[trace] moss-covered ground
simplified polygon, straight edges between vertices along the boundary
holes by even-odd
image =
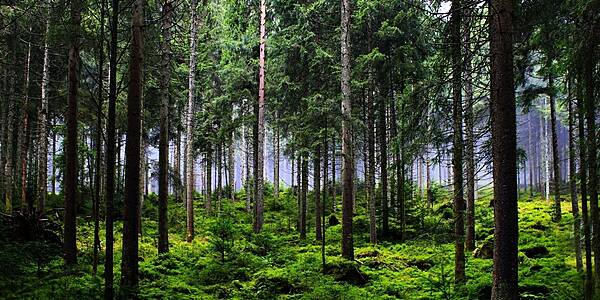
[[[309,234],[306,240],[300,240],[296,231],[296,200],[288,189],[277,201],[268,196],[266,204],[266,221],[264,233],[252,234],[251,217],[244,211],[245,203],[223,200],[219,203],[220,211],[210,216],[204,215],[202,199],[196,202],[196,237],[192,243],[185,242],[185,211],[182,203],[177,203],[172,199],[169,207],[170,221],[170,252],[166,255],[157,256],[156,196],[152,195],[144,203],[144,223],[140,246],[140,298],[145,299],[437,299],[489,299],[491,290],[492,258],[487,258],[493,230],[493,214],[488,190],[480,193],[476,210],[477,254],[467,253],[467,283],[461,286],[453,286],[454,251],[451,206],[446,194],[438,190],[434,209],[427,208],[417,194],[409,204],[406,239],[400,242],[396,235],[381,239],[378,245],[368,244],[368,223],[361,194],[358,198],[355,225],[355,263],[340,259],[341,225],[330,226],[328,221],[326,233],[326,271],[323,275],[320,242],[315,241],[314,220],[309,220]],[[99,299],[103,297],[103,254],[96,277],[92,275],[93,221],[82,215],[78,224],[79,266],[65,271],[60,255],[60,247],[50,242],[31,240],[14,240],[7,225],[2,226],[0,253],[0,299]],[[564,200],[562,208],[563,216],[561,223],[552,223],[550,202],[521,194],[519,205],[519,285],[522,299],[582,299],[583,274],[576,270],[573,242],[571,204]],[[119,283],[121,248],[121,223],[117,221],[115,251],[115,283]],[[392,218],[392,231],[398,230],[396,220]],[[100,235],[104,251],[104,230]],[[331,213],[340,219],[339,211]]]

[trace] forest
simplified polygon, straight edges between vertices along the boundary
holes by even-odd
[[[0,299],[560,299],[600,299],[599,134],[596,130],[600,100],[600,0],[1,0],[0,15]]]

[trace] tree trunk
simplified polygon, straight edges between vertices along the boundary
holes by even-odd
[[[193,124],[195,89],[196,63],[196,55],[197,33],[199,20],[197,14],[197,0],[192,0],[191,5],[191,10],[190,47],[189,73],[188,80],[188,98],[186,118],[186,146],[185,150],[186,178],[186,211],[187,221],[186,219],[187,236],[186,240],[190,242],[194,239],[194,223],[193,200],[193,191],[194,187],[192,175],[193,163]]]
[[[494,219],[495,223],[494,238],[494,254],[492,299],[505,300],[518,298],[518,220],[516,174],[516,110],[513,68],[513,20],[514,2],[510,0],[490,0],[490,34],[491,42],[490,46],[491,58],[491,108],[492,140],[494,195]]]
[[[465,251],[473,251],[475,247],[475,189],[476,179],[475,175],[476,171],[475,153],[474,114],[473,108],[474,104],[473,98],[472,69],[471,42],[471,27],[473,24],[473,17],[467,15],[463,24],[465,40],[464,47],[464,52],[465,100],[466,104],[465,111],[465,131],[466,145],[465,149],[466,167],[467,202],[466,203],[466,234]],[[473,13],[473,9],[469,9],[467,14]]]
[[[308,183],[308,158],[302,154],[300,161],[301,161],[301,179],[300,202],[300,238],[305,240],[307,229],[307,205]]]
[[[257,159],[255,174],[256,188],[257,186],[254,211],[255,217],[253,227],[255,233],[259,233],[262,229],[264,220],[263,213],[264,208],[263,199],[263,183],[264,179],[263,175],[264,163],[264,117],[265,95],[265,48],[266,30],[265,26],[266,12],[266,7],[265,0],[260,0],[260,34],[259,41],[260,45],[259,62],[259,93],[258,97],[257,134],[257,151],[256,155]]]
[[[588,300],[593,299],[594,289],[594,283],[591,243],[591,229],[588,210],[587,175],[587,141],[585,132],[584,105],[582,97],[578,97],[577,104],[578,115],[579,153],[580,160],[579,167],[580,189],[582,209],[584,232],[585,260],[586,271],[584,292],[585,298]]]
[[[568,103],[568,136],[569,140],[568,142],[569,164],[569,182],[573,219],[574,240],[577,270],[581,271],[583,267],[581,248],[581,219],[579,213],[579,208],[576,181],[576,166],[575,156],[576,158],[574,135],[575,128],[573,112],[573,100],[571,92],[571,85],[568,81],[568,95],[569,99],[567,99]]]
[[[68,106],[66,116],[65,115],[67,129],[65,143],[65,161],[66,165],[64,185],[65,201],[64,232],[64,257],[67,265],[75,265],[77,261],[76,228],[76,218],[78,179],[78,162],[77,113],[79,78],[79,40],[81,17],[81,2],[78,0],[71,1],[71,35],[68,66],[68,95],[67,102]]]
[[[388,166],[388,156],[387,149],[388,145],[387,140],[387,133],[386,110],[385,97],[379,95],[379,118],[377,134],[379,134],[380,152],[381,196],[382,224],[382,235],[387,236],[389,232],[389,219],[388,196],[388,174],[387,170]]]
[[[169,89],[169,85],[171,73],[170,69],[171,59],[171,40],[172,36],[171,32],[173,9],[173,1],[167,0],[162,3],[162,30],[163,40],[161,44],[162,51],[161,66],[160,90],[161,94],[160,119],[159,124],[160,128],[159,141],[159,173],[158,183],[159,195],[158,204],[159,208],[158,227],[159,234],[158,249],[158,253],[166,253],[169,251],[168,232],[168,177],[169,155],[169,102],[170,98]]]
[[[107,300],[111,300],[114,298],[113,277],[113,268],[114,226],[113,222],[114,216],[115,174],[115,158],[116,136],[115,132],[116,114],[116,103],[117,93],[116,89],[117,53],[117,39],[119,7],[118,6],[119,0],[112,0],[111,32],[110,51],[109,74],[109,96],[107,125],[106,164],[106,206],[105,235],[106,241],[104,273],[105,284],[104,297]]]
[[[143,0],[137,0],[133,3],[132,12],[132,33],[131,56],[129,66],[129,79],[127,103],[127,120],[126,161],[124,208],[122,266],[121,288],[124,294],[136,299],[139,280],[138,273],[138,246],[140,194],[140,163],[142,159],[141,155],[142,117],[142,87],[143,47]]]
[[[463,118],[462,113],[463,109],[462,104],[462,71],[461,36],[460,32],[462,21],[462,9],[460,0],[452,0],[450,28],[452,43],[451,54],[453,63],[452,72],[453,100],[453,181],[454,207],[455,261],[455,283],[462,283],[466,281],[465,270],[465,236],[464,219],[465,203],[463,195],[463,137],[462,126]]]
[[[208,215],[212,212],[212,177],[213,151],[212,150],[212,145],[209,145],[209,148],[206,155],[207,161],[206,160],[206,165],[207,169],[206,174],[207,179],[206,180],[206,192],[207,194],[205,204],[205,210]]]
[[[100,250],[99,222],[100,216],[100,210],[99,208],[101,200],[101,180],[102,150],[102,125],[104,94],[104,79],[103,75],[104,67],[104,40],[105,0],[101,1],[100,24],[100,34],[98,52],[98,105],[96,113],[96,139],[95,144],[96,148],[95,175],[95,191],[93,207],[94,231],[93,260],[93,274],[96,274],[98,262],[98,254]]]
[[[366,183],[367,200],[369,217],[369,241],[373,244],[377,244],[377,223],[376,216],[375,193],[375,131],[375,127],[374,122],[375,118],[374,107],[374,100],[372,92],[368,90],[367,95],[367,114],[366,118],[367,148],[366,146],[367,154],[367,158],[368,166],[365,173],[367,178]]]
[[[321,193],[321,176],[320,171],[321,161],[321,146],[320,144],[316,146],[315,155],[313,163],[313,176],[314,182],[313,186],[315,201],[315,224],[316,238],[319,242],[322,238],[322,229],[321,218],[322,214]]]
[[[350,0],[341,0],[341,80],[342,102],[342,153],[343,157],[342,178],[343,185],[342,214],[342,257],[350,260],[354,260],[353,237],[353,193],[354,187],[353,176],[354,172],[352,128],[351,92],[350,79],[350,47],[351,11]]]
[[[48,141],[47,119],[48,111],[48,88],[50,77],[50,73],[49,69],[50,65],[49,46],[50,14],[51,13],[49,0],[46,2],[48,15],[47,15],[45,27],[44,42],[44,59],[42,72],[41,91],[41,101],[38,113],[39,135],[38,168],[37,187],[38,185],[38,199],[37,212],[38,216],[43,216],[45,213],[45,209],[47,194],[47,177]]]
[[[280,161],[280,130],[278,125],[276,125],[275,129],[274,140],[275,138],[274,145],[274,178],[273,182],[274,186],[274,196],[275,200],[279,200],[280,175],[279,177]],[[326,154],[327,150],[325,147],[325,152]],[[278,116],[276,116],[277,120]],[[327,180],[326,177],[325,180]]]
[[[24,98],[22,110],[22,131],[19,135],[20,142],[17,144],[20,148],[21,167],[20,165],[21,176],[20,180],[21,188],[20,194],[21,200],[21,212],[27,214],[31,212],[27,199],[27,169],[29,140],[28,135],[29,111],[28,107],[29,103],[30,69],[31,57],[31,42],[28,42],[28,49],[25,70]],[[29,31],[31,32],[31,27]]]
[[[595,50],[597,38],[597,26],[593,24],[592,20],[587,24],[592,24],[590,27],[589,38],[584,46],[583,79],[583,85],[585,89],[585,106],[587,126],[588,163],[589,177],[588,187],[589,189],[589,199],[590,203],[593,233],[592,242],[592,248],[594,253],[600,253],[600,230],[594,230],[600,227],[600,219],[598,207],[598,185],[597,162],[596,112],[595,101],[594,97],[595,93],[594,67],[596,64],[596,55]],[[594,281],[595,284],[594,293],[595,297],[600,294],[600,255],[594,255],[594,273],[596,277]],[[590,15],[597,11],[593,7],[590,11]]]
[[[228,151],[228,186],[230,187],[229,191],[229,195],[228,195],[231,200],[234,200],[235,192],[235,153],[233,137],[233,131],[229,134],[231,135],[229,140]]]
[[[548,81],[548,87],[550,91],[550,97],[551,125],[552,151],[553,170],[554,172],[553,180],[554,198],[554,210],[553,221],[560,222],[561,218],[561,214],[560,183],[561,183],[560,176],[558,145],[556,118],[556,108],[554,92],[552,91],[554,84],[554,77],[550,73]]]

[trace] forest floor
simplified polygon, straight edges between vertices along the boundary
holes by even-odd
[[[357,215],[354,220],[356,263],[340,259],[341,226],[326,226],[326,274],[322,273],[321,244],[315,240],[313,219],[309,221],[309,233],[306,240],[300,240],[295,229],[296,200],[285,190],[278,201],[269,196],[266,203],[266,223],[264,232],[257,235],[252,233],[251,219],[245,211],[243,202],[221,201],[219,216],[205,216],[201,200],[196,202],[196,237],[192,243],[185,242],[185,214],[183,203],[170,203],[170,252],[166,255],[157,256],[156,195],[150,196],[144,204],[143,234],[140,243],[140,298],[145,299],[402,299],[490,299],[492,267],[491,251],[493,215],[489,195],[478,198],[476,211],[478,248],[474,253],[467,253],[466,273],[468,281],[464,286],[454,287],[453,278],[454,246],[452,236],[452,210],[448,200],[438,201],[433,210],[423,207],[418,199],[410,203],[406,242],[401,242],[390,237],[373,246],[368,243],[368,223],[361,195],[357,199]],[[60,245],[42,241],[13,240],[7,226],[0,227],[0,299],[101,299],[103,294],[103,256],[101,252],[97,276],[92,276],[93,221],[88,217],[79,217],[78,229],[79,267],[65,271],[60,255]],[[547,201],[522,195],[519,204],[519,285],[522,299],[582,299],[583,274],[576,271],[573,241],[573,221],[570,202],[562,201],[563,218],[559,224],[551,222],[551,205]],[[121,248],[121,222],[116,222],[115,283],[119,283]],[[393,218],[392,230],[398,229]],[[104,230],[99,233],[104,242]],[[448,199],[441,194],[437,199]]]

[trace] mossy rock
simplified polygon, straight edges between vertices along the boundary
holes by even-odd
[[[482,242],[479,245],[473,252],[473,256],[477,258],[486,259],[492,259],[493,257],[493,252],[494,244],[493,235],[491,235]]]
[[[333,276],[335,281],[348,283],[354,285],[360,286],[364,286],[368,281],[367,275],[360,271],[359,266],[356,262],[345,261],[334,264],[328,264],[326,267],[326,274]]]
[[[544,246],[536,246],[520,250],[529,258],[541,258],[546,257],[550,254],[549,253],[548,249]]]
[[[550,290],[547,286],[540,284],[525,284],[519,286],[519,293],[520,297],[519,298],[523,300],[530,299],[548,299],[549,293],[550,295]]]
[[[431,269],[435,264],[432,260],[426,259],[416,259],[408,261],[407,265],[410,267],[414,267],[422,271],[427,271]]]

